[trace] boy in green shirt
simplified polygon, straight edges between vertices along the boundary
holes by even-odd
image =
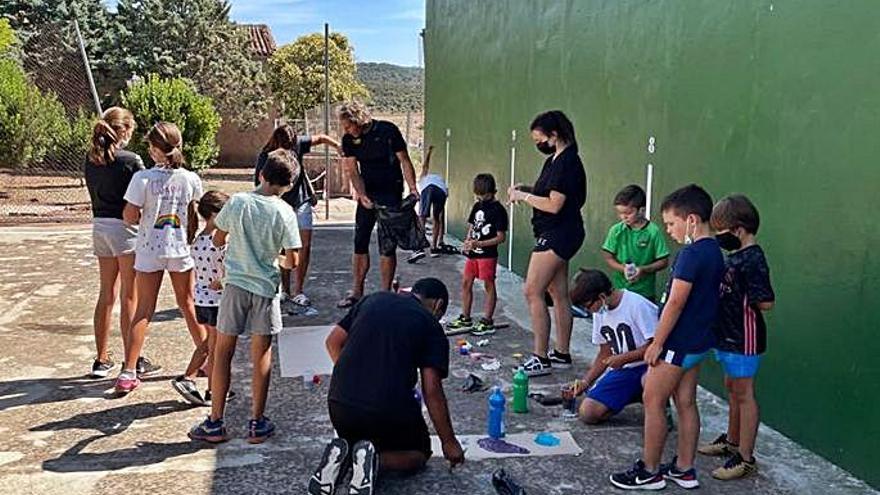
[[[645,217],[646,196],[644,190],[639,185],[628,185],[617,194],[614,201],[616,211],[621,221],[610,228],[602,247],[604,260],[613,271],[612,276],[613,286],[618,289],[626,289],[639,294],[656,303],[656,272],[665,269],[668,265],[669,252],[660,228]]]

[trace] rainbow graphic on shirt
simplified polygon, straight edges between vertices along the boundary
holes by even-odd
[[[170,226],[171,227],[177,229],[181,228],[181,221],[178,215],[172,213],[159,216],[156,221],[154,225],[154,229],[163,229]]]

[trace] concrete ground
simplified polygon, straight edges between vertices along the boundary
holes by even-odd
[[[332,432],[326,410],[327,381],[314,391],[306,390],[301,379],[282,378],[275,368],[267,414],[279,427],[278,434],[264,445],[252,446],[241,440],[248,415],[249,364],[245,348],[236,355],[233,386],[242,396],[229,405],[227,421],[235,440],[215,447],[189,441],[185,432],[206,414],[206,409],[190,407],[180,400],[167,381],[183,370],[192,345],[166,283],[144,352],[166,368],[127,398],[114,398],[111,380],[84,379],[94,354],[91,320],[97,285],[97,262],[92,255],[89,226],[0,228],[0,494],[189,494],[304,493],[308,478]],[[426,471],[409,478],[383,478],[379,494],[491,494],[490,473],[500,466],[528,487],[528,494],[616,493],[606,480],[609,472],[628,466],[641,450],[641,406],[631,406],[605,426],[589,427],[559,416],[559,409],[533,405],[529,415],[508,415],[508,430],[532,432],[570,430],[584,451],[580,457],[545,457],[467,462],[450,474],[441,459],[432,459]],[[876,493],[848,474],[765,427],[759,439],[760,474],[749,479],[721,484],[708,475],[720,460],[701,458],[697,461],[704,493],[735,494],[823,493],[828,494]],[[350,284],[350,226],[324,225],[315,234],[312,269],[307,290],[319,310],[319,316],[286,318],[286,325],[332,324],[344,314],[333,305]],[[512,324],[492,337],[487,351],[503,357],[503,371],[482,374],[488,381],[509,387],[514,353],[528,353],[530,338],[519,278],[505,272],[500,275],[501,300],[498,320]],[[456,432],[478,434],[485,432],[486,394],[469,395],[456,390],[465,375],[475,368],[466,357],[452,356],[452,376],[445,382]],[[457,315],[459,273],[464,260],[448,256],[399,267],[403,286],[426,274],[445,279],[455,297],[447,317]],[[552,390],[581,373],[592,357],[585,321],[578,322],[575,335],[577,370],[531,380],[531,388]],[[725,418],[724,403],[703,391],[700,396],[705,441],[722,430]],[[112,340],[114,358],[118,361],[122,351],[117,333]],[[378,276],[374,269],[369,278],[369,290],[376,290]]]

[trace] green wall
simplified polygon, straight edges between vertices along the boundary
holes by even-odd
[[[880,236],[872,206],[880,194],[880,57],[880,2],[811,0],[518,0],[427,0],[426,61],[427,141],[436,145],[435,167],[443,169],[446,128],[450,129],[450,231],[460,236],[471,201],[470,182],[477,171],[491,171],[502,185],[509,183],[511,130],[517,130],[517,181],[532,182],[542,161],[528,137],[528,122],[540,111],[559,108],[573,119],[590,183],[584,214],[589,238],[573,265],[600,265],[599,245],[614,219],[612,197],[626,183],[644,183],[648,135],[656,136],[654,209],[667,192],[693,181],[705,186],[716,198],[731,192],[746,192],[761,209],[763,223],[759,238],[768,255],[779,304],[769,317],[769,348],[758,379],[763,421],[876,486],[880,485],[874,445],[880,438],[880,373],[877,316],[880,309]],[[532,241],[527,212],[520,207],[515,214],[514,269],[523,273]],[[703,381],[718,392],[718,369],[709,367]]]

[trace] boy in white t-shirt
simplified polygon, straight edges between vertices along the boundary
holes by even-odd
[[[193,260],[190,254],[190,246],[198,227],[196,204],[203,192],[200,178],[194,173],[183,168],[185,161],[182,151],[182,135],[174,123],[159,122],[147,134],[146,139],[149,144],[149,153],[155,164],[153,168],[137,172],[130,182],[124,198],[127,203],[123,212],[123,220],[130,225],[139,224],[134,267],[136,271],[135,283],[138,299],[130,334],[126,347],[126,357],[122,371],[116,381],[115,388],[118,393],[129,393],[140,385],[139,374],[143,375],[139,361],[149,323],[154,313],[164,273],[169,273],[176,300],[198,352],[207,357],[206,331],[196,320],[193,296]]]
[[[656,305],[637,293],[622,289],[614,289],[610,280],[602,271],[591,269],[581,269],[574,279],[570,293],[572,304],[584,308],[592,314],[593,322],[592,343],[601,347],[583,381],[579,381],[575,391],[577,395],[586,390],[586,397],[580,405],[579,418],[587,424],[601,423],[621,411],[626,405],[638,400],[642,395],[644,377],[647,371],[647,365],[643,360],[645,350],[652,340],[658,320],[658,309]]]
[[[425,157],[417,186],[420,194],[419,219],[424,229],[429,216],[433,219],[431,249],[432,258],[438,256],[442,251],[441,247],[444,235],[445,221],[445,207],[448,196],[448,187],[446,181],[439,174],[430,172],[430,162],[434,146],[430,145]]]

